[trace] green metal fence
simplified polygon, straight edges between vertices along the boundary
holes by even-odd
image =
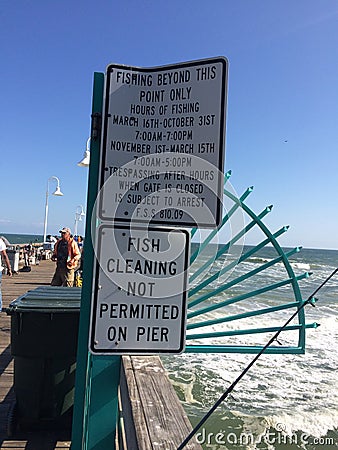
[[[310,277],[310,272],[295,275],[290,258],[301,250],[299,246],[284,252],[277,239],[289,229],[286,225],[273,234],[264,223],[263,218],[273,209],[270,205],[256,215],[244,201],[254,189],[250,187],[239,197],[226,187],[232,172],[226,172],[224,195],[229,204],[219,228],[210,232],[191,252],[191,268],[187,324],[187,352],[227,352],[256,353],[260,351],[272,333],[278,331],[288,316],[303,303],[298,281]],[[289,326],[283,331],[285,339],[280,338],[280,344],[269,348],[266,353],[305,353],[305,329],[318,327],[316,323],[306,324],[303,308],[298,314],[298,321]],[[235,213],[243,214],[243,228],[237,231],[223,244],[217,243],[214,252],[210,255],[212,243],[231,220]],[[243,246],[243,241],[253,229],[259,230],[262,240],[258,243],[249,247]],[[262,316],[260,326],[251,327],[253,322],[257,325],[258,316]],[[245,336],[245,340],[237,338],[240,342],[236,343],[235,336],[241,337]],[[193,229],[191,234],[196,237],[197,229]],[[269,258],[262,256],[268,252]]]

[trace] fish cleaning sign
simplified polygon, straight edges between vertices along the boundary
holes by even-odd
[[[131,228],[126,225],[102,225],[99,230],[98,248],[99,252],[92,310],[90,341],[90,352],[97,354],[133,354],[180,353],[184,350],[186,321],[186,300],[188,285],[189,242],[190,234],[184,230],[161,228]]]

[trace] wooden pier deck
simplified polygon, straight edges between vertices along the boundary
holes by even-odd
[[[120,450],[150,450],[156,448],[167,450],[176,449],[192,428],[186,415],[162,366],[159,357],[126,357],[122,358],[121,386],[120,390],[121,408],[120,414],[123,419],[124,427],[120,430],[123,435],[116,444]],[[7,431],[8,415],[15,398],[13,387],[14,364],[10,347],[10,317],[4,311],[0,315],[0,450],[38,450],[71,449],[70,431],[36,431],[18,430],[13,437],[8,437]],[[9,303],[25,293],[42,285],[49,285],[56,266],[51,260],[42,260],[38,266],[32,265],[31,272],[20,272],[12,277],[3,275],[2,281],[3,308],[8,307]],[[200,445],[192,441],[186,446],[187,450],[197,450],[202,449]]]
[[[70,449],[70,435],[65,436],[63,432],[45,431],[30,432],[26,431],[19,432],[12,438],[7,438],[7,419],[10,408],[14,400],[13,383],[13,362],[10,350],[10,318],[6,313],[2,312],[0,316],[0,450],[16,449],[39,450]],[[49,260],[42,260],[39,265],[31,265],[31,272],[20,272],[10,277],[3,275],[2,284],[3,308],[7,307],[11,301],[28,291],[42,285],[49,285],[55,268],[55,263]]]

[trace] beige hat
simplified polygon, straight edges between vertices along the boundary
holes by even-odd
[[[64,227],[59,231],[60,233],[67,232],[70,234],[71,234],[71,229],[67,227]]]

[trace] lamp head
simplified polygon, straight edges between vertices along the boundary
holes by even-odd
[[[90,163],[90,152],[91,151],[87,150],[84,152],[84,156],[83,158],[77,165],[81,167],[88,167]]]
[[[63,196],[63,193],[61,191],[59,186],[58,185],[54,193],[53,194],[53,195],[58,196]]]

